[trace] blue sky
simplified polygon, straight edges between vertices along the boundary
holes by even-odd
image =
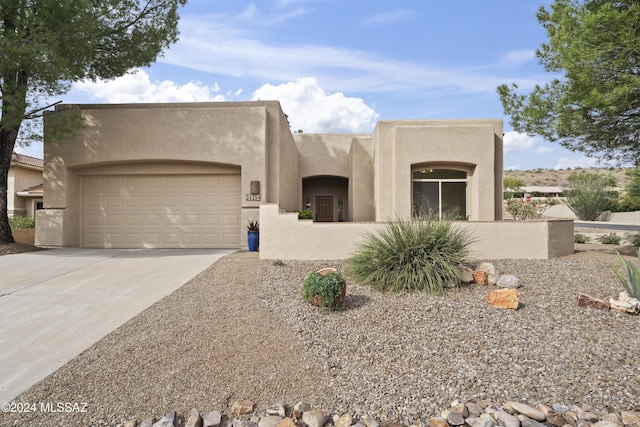
[[[535,17],[538,6],[550,4],[551,0],[432,0],[366,0],[191,0],[181,11],[180,40],[151,66],[109,82],[79,82],[68,94],[57,98],[67,103],[113,103],[148,102],[280,100],[294,130],[301,129],[306,133],[323,132],[370,133],[378,120],[407,119],[503,118],[505,126],[505,168],[519,169],[583,167],[596,166],[595,160],[562,149],[559,145],[513,132],[496,93],[498,84],[516,82],[525,92],[551,78],[538,63],[534,52],[547,37]],[[42,145],[35,145],[18,150],[41,158]]]

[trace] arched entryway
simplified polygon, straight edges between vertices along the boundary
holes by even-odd
[[[310,209],[313,213],[314,222],[339,222],[348,220],[347,204],[348,190],[348,178],[332,176],[320,176],[318,177],[311,177],[303,179],[303,205],[300,209]]]

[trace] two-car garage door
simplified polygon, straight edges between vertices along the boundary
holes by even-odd
[[[240,248],[240,175],[174,175],[88,175],[80,177],[80,197],[81,209],[80,246],[87,247],[137,248]]]

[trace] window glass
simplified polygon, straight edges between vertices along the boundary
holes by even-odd
[[[413,187],[412,191],[413,201],[412,211],[415,218],[419,218],[427,216],[434,216],[441,219],[445,218],[458,219],[467,218],[467,172],[455,170],[423,168],[413,171]]]

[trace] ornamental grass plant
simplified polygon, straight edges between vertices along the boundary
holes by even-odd
[[[378,233],[366,233],[364,241],[358,248],[353,256],[346,261],[346,272],[355,281],[370,285],[379,290],[387,292],[396,292],[412,290],[419,290],[434,294],[442,294],[445,287],[459,284],[462,274],[462,269],[468,262],[469,246],[472,241],[468,233],[448,221],[439,221],[430,217],[419,220],[406,220],[398,219],[389,223]]]

